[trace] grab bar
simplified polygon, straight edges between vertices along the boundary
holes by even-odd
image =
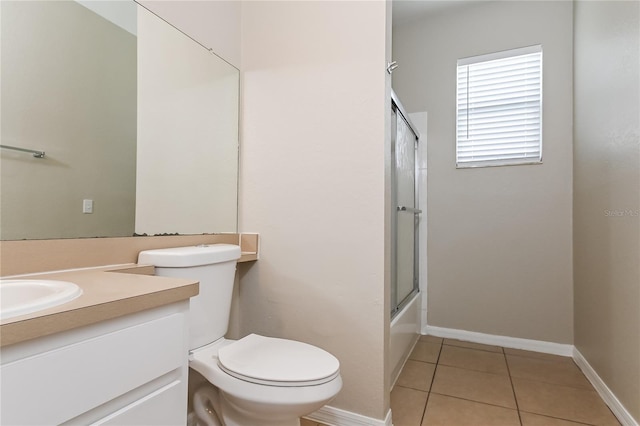
[[[422,212],[422,210],[408,207],[404,206],[398,206],[397,208],[397,212],[398,211],[406,212],[416,214],[421,214]]]
[[[1,148],[18,151],[23,152],[25,152],[33,154],[33,157],[38,158],[43,158],[45,157],[45,153],[44,151],[40,151],[22,148],[6,145],[0,145],[0,149]]]

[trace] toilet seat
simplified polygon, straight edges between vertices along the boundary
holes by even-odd
[[[339,361],[331,354],[317,347],[301,342],[291,340],[268,337],[255,334],[251,334],[218,350],[218,366],[226,373],[239,379],[253,383],[271,386],[313,386],[328,382],[336,378],[339,374]]]

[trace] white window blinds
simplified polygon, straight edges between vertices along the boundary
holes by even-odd
[[[540,45],[458,60],[457,68],[457,116],[456,163],[457,167],[476,167],[538,163],[542,160],[542,50]]]

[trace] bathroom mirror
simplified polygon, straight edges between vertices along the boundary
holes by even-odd
[[[239,71],[152,13],[132,1],[4,1],[0,3],[1,25],[1,145],[45,151],[45,158],[37,158],[28,153],[5,148],[0,150],[0,236],[1,240],[131,236],[135,234],[193,234],[237,231],[238,115]]]

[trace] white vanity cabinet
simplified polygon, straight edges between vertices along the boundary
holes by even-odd
[[[189,299],[182,301],[36,339],[2,347],[0,377],[2,384],[0,398],[0,425],[94,424],[99,425],[185,425],[187,416],[188,336],[188,314]]]

